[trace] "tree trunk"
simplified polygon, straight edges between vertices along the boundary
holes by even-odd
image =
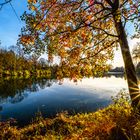
[[[115,16],[114,14],[114,19],[116,30],[118,34],[119,38],[119,42],[121,50],[121,51],[123,58],[125,68],[125,72],[127,79],[128,86],[131,99],[132,102],[132,106],[135,107],[140,107],[139,102],[140,104],[140,92],[138,84],[138,80],[136,75],[136,71],[134,65],[132,61],[132,58],[130,52],[128,43],[126,33],[121,20],[118,22],[115,17]]]

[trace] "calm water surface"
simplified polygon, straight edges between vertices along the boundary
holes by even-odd
[[[67,79],[64,79],[63,83],[53,79],[52,80],[48,79],[30,79],[22,80],[24,79],[16,80],[0,80],[0,121],[4,121],[10,118],[14,118],[17,119],[20,125],[30,122],[32,118],[34,118],[37,112],[41,112],[44,117],[54,117],[58,113],[67,110],[69,114],[72,114],[84,112],[91,112],[104,107],[111,103],[111,96],[114,96],[123,88],[127,89],[127,84],[124,78],[118,78],[113,76],[108,78],[89,78],[91,79],[86,78],[76,83]]]

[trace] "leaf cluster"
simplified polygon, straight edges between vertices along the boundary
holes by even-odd
[[[58,56],[60,61],[60,66],[64,65],[70,69],[74,67],[77,69],[80,67],[84,68],[89,66],[89,68],[94,67],[94,71],[97,72],[96,66],[100,65],[101,69],[103,70],[108,61],[113,59],[114,51],[113,47],[118,47],[118,37],[114,23],[114,20],[118,22],[122,22],[125,29],[126,23],[132,22],[139,26],[137,23],[139,19],[140,10],[140,6],[137,0],[118,0],[114,1],[108,0],[101,0],[103,1],[96,0],[92,1],[86,0],[75,0],[77,1],[69,0],[70,1],[62,0],[46,0],[48,1],[40,0],[30,0],[28,1],[30,13],[24,13],[23,18],[21,18],[25,21],[26,25],[22,30],[19,42],[25,47],[27,51],[41,54],[42,50],[48,53],[48,61],[53,62],[53,57]]]

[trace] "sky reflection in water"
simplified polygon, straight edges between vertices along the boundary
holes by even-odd
[[[107,78],[103,78],[86,78],[76,83],[67,79],[64,79],[63,84],[59,86],[59,81],[55,80],[41,79],[20,80],[2,81],[0,85],[0,114],[1,120],[5,120],[9,118],[16,118],[21,125],[30,122],[37,112],[41,112],[44,117],[53,117],[58,113],[62,111],[67,111],[71,114],[79,113],[84,112],[91,112],[104,107],[111,103],[111,96],[114,96],[123,88],[127,89],[127,84],[124,78],[120,78],[112,77]]]

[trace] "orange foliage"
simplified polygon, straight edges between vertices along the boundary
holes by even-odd
[[[90,73],[94,69],[95,72],[101,70],[107,70],[107,65],[108,60],[112,60],[114,53],[113,48],[118,46],[118,38],[114,24],[114,19],[112,13],[112,8],[110,4],[109,4],[107,0],[98,1],[94,0],[82,0],[84,1],[79,0],[75,1],[59,0],[48,0],[46,1],[42,0],[36,1],[38,0],[28,0],[29,6],[31,13],[24,15],[24,19],[27,25],[25,31],[23,29],[23,34],[27,34],[22,36],[20,40],[23,45],[33,44],[32,47],[38,46],[40,42],[46,46],[47,46],[49,55],[48,56],[52,62],[54,55],[59,56],[60,60],[60,66],[69,67],[72,77],[73,69],[76,68],[78,72],[84,69],[86,73]],[[123,0],[119,0],[120,7],[115,11],[115,19],[118,23],[122,18],[126,18],[138,12],[138,7],[137,3],[130,0],[125,4]],[[34,38],[39,41],[34,42]],[[86,68],[84,67],[86,62]]]

